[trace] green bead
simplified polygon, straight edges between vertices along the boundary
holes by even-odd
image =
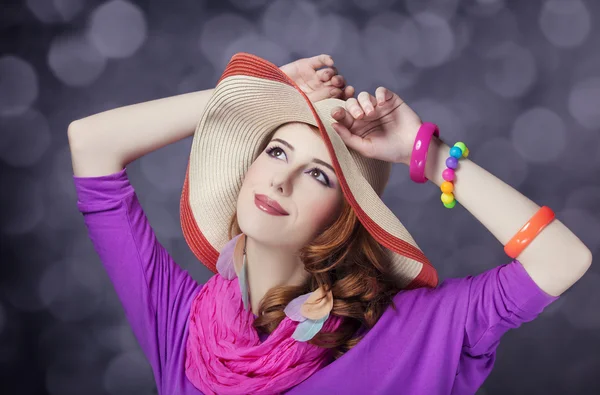
[[[459,147],[460,148],[462,152],[464,152],[466,148],[466,145],[462,142],[458,142],[454,144],[455,147]]]
[[[456,204],[456,200],[453,200],[449,203],[443,203],[445,207],[451,209],[452,207],[453,209]]]

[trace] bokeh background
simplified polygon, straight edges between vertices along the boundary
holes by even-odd
[[[470,158],[541,205],[549,205],[598,257],[600,248],[600,2],[592,0],[507,1],[501,0],[218,0],[130,1],[116,0],[2,0],[0,18],[0,394],[156,394],[152,372],[128,326],[122,308],[87,235],[81,214],[77,210],[66,131],[70,121],[116,107],[213,87],[232,54],[241,51],[253,53],[279,64],[325,52],[333,56],[340,71],[359,92],[383,85],[399,93],[424,119],[438,124],[446,141],[465,141],[470,148]],[[586,275],[538,318],[506,334],[498,349],[495,369],[477,394],[600,394],[600,269],[596,261]],[[453,211],[443,208],[435,184],[418,185],[409,181],[407,168],[397,164],[383,198],[411,232],[444,278],[476,274],[509,261],[500,243],[459,204]],[[153,152],[127,166],[131,181],[161,243],[195,279],[204,283],[210,275],[187,248],[179,224],[179,201],[191,138]]]

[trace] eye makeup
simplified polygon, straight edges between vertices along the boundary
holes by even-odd
[[[320,183],[327,187],[331,187],[331,183],[329,178],[325,172],[319,168],[315,167],[307,171],[309,174],[315,171],[319,172],[323,177],[325,181],[320,181],[316,178]],[[277,149],[281,151],[285,154],[285,150],[280,146],[276,144],[267,148],[265,151],[268,155],[276,159],[279,157],[277,157],[272,155],[272,151],[273,153]]]

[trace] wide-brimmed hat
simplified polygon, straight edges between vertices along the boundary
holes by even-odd
[[[332,98],[314,102],[282,71],[269,61],[248,53],[237,53],[231,58],[203,112],[194,134],[180,202],[180,218],[185,240],[197,258],[212,271],[216,273],[216,263],[221,250],[229,240],[228,231],[230,220],[236,209],[237,198],[245,174],[264,146],[265,140],[280,126],[289,122],[303,122],[318,128],[329,153],[344,196],[365,228],[380,244],[390,259],[392,274],[398,285],[405,289],[438,286],[438,273],[402,223],[380,198],[390,177],[392,163],[366,157],[347,147],[332,126],[331,110],[338,105],[344,107],[345,101]]]

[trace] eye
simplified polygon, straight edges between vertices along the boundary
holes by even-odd
[[[310,170],[309,173],[317,172],[318,174],[322,175],[324,180],[323,184],[327,186],[330,186],[329,179],[325,173],[318,168],[314,168]]]
[[[323,171],[316,167],[311,169],[307,172],[307,173],[311,174],[315,172],[319,175],[323,176],[322,177],[322,181],[318,181],[320,182],[324,185],[328,187],[330,186],[330,182],[328,177]],[[272,153],[281,151],[285,156],[285,152],[282,147],[278,146],[279,145],[274,145],[266,150],[267,155],[268,155],[275,158],[279,158],[279,155],[272,155]],[[318,180],[320,180],[316,177],[313,177]]]
[[[269,148],[265,152],[269,155],[273,157],[278,157],[276,156],[271,155],[272,152],[277,151],[281,151],[284,155],[285,153],[285,151],[279,146],[276,145]]]

